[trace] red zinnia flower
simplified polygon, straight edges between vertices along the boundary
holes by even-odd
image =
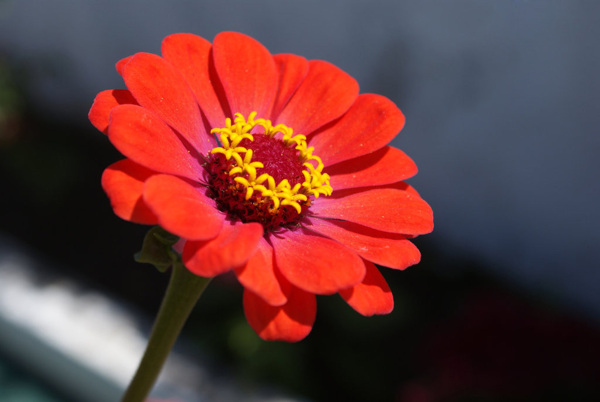
[[[182,260],[190,272],[208,278],[233,270],[244,289],[244,309],[250,325],[263,339],[297,341],[309,334],[316,315],[316,295],[339,294],[362,315],[385,314],[393,309],[393,299],[388,286],[374,263],[401,270],[420,261],[420,252],[408,239],[433,230],[432,210],[404,180],[418,172],[414,162],[400,150],[386,145],[403,128],[404,116],[388,98],[371,94],[359,94],[357,81],[334,65],[289,54],[272,55],[258,41],[239,33],[227,32],[216,35],[213,44],[193,34],[177,34],[166,37],[162,44],[162,57],[141,52],[119,61],[116,66],[128,89],[101,91],[90,110],[90,120],[126,158],[106,168],[101,181],[116,214],[127,221],[160,226],[183,239]]]

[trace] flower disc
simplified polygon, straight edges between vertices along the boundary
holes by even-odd
[[[233,125],[230,119],[226,119],[226,128],[214,128],[211,132],[220,134],[221,146],[210,151],[208,163],[210,194],[218,203],[220,209],[245,222],[259,222],[268,231],[296,224],[308,209],[311,203],[311,195],[317,197],[321,194],[330,195],[332,191],[328,175],[322,173],[323,165],[319,157],[312,155],[313,147],[308,148],[303,135],[292,135],[292,129],[282,124],[272,127],[270,120],[254,119],[257,113],[253,112],[246,120],[241,114],[237,114]]]

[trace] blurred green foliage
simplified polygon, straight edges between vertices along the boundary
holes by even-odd
[[[30,376],[27,372],[5,360],[0,355],[0,401],[13,402],[65,402],[64,397],[48,386],[40,383],[39,379]]]

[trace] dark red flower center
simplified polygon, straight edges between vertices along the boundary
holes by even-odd
[[[286,178],[292,187],[297,184],[301,184],[305,181],[303,173],[305,169],[296,149],[285,144],[281,140],[262,134],[253,134],[254,140],[245,139],[241,141],[239,145],[253,151],[252,159],[262,162],[263,166],[260,170],[260,174],[269,174],[277,184]]]
[[[209,175],[210,196],[216,200],[219,208],[233,218],[246,222],[260,222],[267,232],[282,227],[289,227],[296,224],[309,209],[312,197],[317,197],[321,194],[330,195],[332,191],[327,174],[322,173],[323,165],[319,157],[312,155],[313,147],[307,147],[305,135],[292,135],[292,130],[283,124],[273,127],[270,121],[262,119],[254,119],[256,113],[252,112],[247,121],[241,114],[237,114],[233,124],[230,119],[226,119],[226,128],[212,129],[212,133],[218,133],[222,146],[214,148],[208,155],[207,171]]]

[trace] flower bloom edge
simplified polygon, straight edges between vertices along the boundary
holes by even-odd
[[[232,270],[244,289],[244,309],[249,324],[265,340],[298,341],[310,333],[316,314],[316,295],[339,294],[353,309],[366,316],[389,313],[393,307],[392,292],[375,264],[401,270],[419,262],[421,255],[410,239],[433,230],[433,215],[430,207],[405,180],[418,172],[415,164],[403,151],[387,145],[404,126],[404,116],[391,100],[376,94],[359,94],[358,85],[352,77],[330,63],[289,54],[273,55],[258,41],[237,32],[222,32],[211,42],[192,34],[172,34],[162,41],[161,56],[139,52],[116,63],[127,88],[99,92],[88,115],[91,121],[126,158],[106,168],[101,183],[117,216],[139,224],[158,225],[181,239],[176,245],[186,268],[198,276],[212,277]]]

